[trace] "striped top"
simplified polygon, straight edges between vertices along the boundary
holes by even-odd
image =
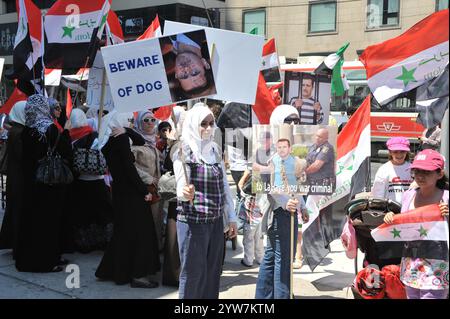
[[[315,100],[308,98],[303,98],[303,104],[301,108],[299,108],[300,125],[301,124],[318,124],[322,123],[324,114],[323,115],[322,106],[320,109],[319,119],[316,121],[317,116],[317,112],[314,108],[314,106]]]

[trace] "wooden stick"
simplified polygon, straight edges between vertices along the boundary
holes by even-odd
[[[291,216],[290,239],[290,259],[289,257],[290,263],[290,299],[294,299],[293,286],[293,264],[295,256],[294,255],[294,225],[295,223],[294,216],[296,214],[291,212]],[[292,192],[290,197],[295,198],[295,196]]]

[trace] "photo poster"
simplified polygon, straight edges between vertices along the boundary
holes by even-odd
[[[102,88],[103,76],[103,72],[105,72],[105,68],[102,56],[98,51],[92,66],[90,69],[87,87],[86,100],[87,105],[96,109],[100,109],[101,94]],[[104,94],[103,109],[111,112],[114,108],[114,102],[111,94],[109,82],[107,76],[105,76],[105,85]]]
[[[300,124],[311,125],[328,125],[330,113],[331,95],[331,75],[319,75],[310,73],[290,71],[285,71],[284,78],[284,82],[283,103],[295,106],[299,111],[299,115],[301,120]],[[318,107],[316,103],[321,104]]]
[[[172,104],[191,99],[205,98],[215,91],[214,73],[207,83],[208,87],[201,87],[205,83],[204,78],[208,68],[205,62],[209,62],[209,53],[202,57],[197,54],[204,54],[204,50],[199,50],[195,43],[200,43],[204,46],[208,47],[204,30],[190,32],[184,32],[182,37],[178,34],[170,37],[155,38],[125,43],[112,46],[102,47],[101,52],[106,67],[106,71],[110,86],[110,90],[115,107],[118,112],[132,112],[146,109],[150,109]],[[191,85],[182,89],[191,97],[179,99],[175,98],[174,92],[180,89],[182,83],[176,83],[177,79],[172,80],[171,76],[175,71],[176,58],[186,57],[184,53],[190,48],[189,59],[183,61],[180,73],[183,80],[188,79]]]
[[[261,67],[261,57],[265,41],[264,37],[245,33],[206,27],[170,21],[166,20],[164,24],[164,36],[195,30],[205,30],[212,59],[212,65],[216,86],[217,94],[210,97],[212,99],[254,105],[255,103],[258,80]]]
[[[337,127],[322,125],[253,125],[252,161],[252,193],[263,193],[293,195],[330,195],[335,191],[336,183]],[[316,165],[321,162],[320,168]]]

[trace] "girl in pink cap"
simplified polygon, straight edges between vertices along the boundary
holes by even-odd
[[[410,173],[410,166],[409,157],[410,145],[409,140],[404,137],[393,137],[386,142],[389,153],[389,161],[381,166],[376,173],[371,193],[373,197],[389,199],[402,203],[402,196],[405,191],[408,190],[412,180]]]
[[[403,250],[403,255],[401,263],[401,279],[405,286],[408,299],[444,299],[448,297],[449,281],[449,276],[448,247],[446,243],[426,240],[419,243],[413,241],[408,243]],[[443,216],[448,216],[449,209],[448,204],[449,193],[448,188],[448,180],[444,172],[444,160],[440,153],[430,149],[418,152],[411,166],[411,173],[418,187],[411,189],[404,193],[402,204],[402,212],[409,211],[424,206],[432,204],[439,204],[440,210]],[[391,212],[386,214],[384,222],[388,224],[392,223],[394,214]]]

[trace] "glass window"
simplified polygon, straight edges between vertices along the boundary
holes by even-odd
[[[314,1],[309,4],[309,18],[308,33],[336,31],[336,1],[326,1],[328,2],[320,1]]]
[[[399,25],[399,12],[400,8],[399,3],[400,0],[368,0],[367,11],[367,29],[379,28],[384,27],[395,26]]]
[[[448,9],[449,7],[449,0],[436,0],[436,11],[439,11],[444,9]]]
[[[266,17],[265,10],[259,10],[255,11],[244,11],[243,14],[243,31],[244,33],[248,33],[265,36],[266,34]]]

